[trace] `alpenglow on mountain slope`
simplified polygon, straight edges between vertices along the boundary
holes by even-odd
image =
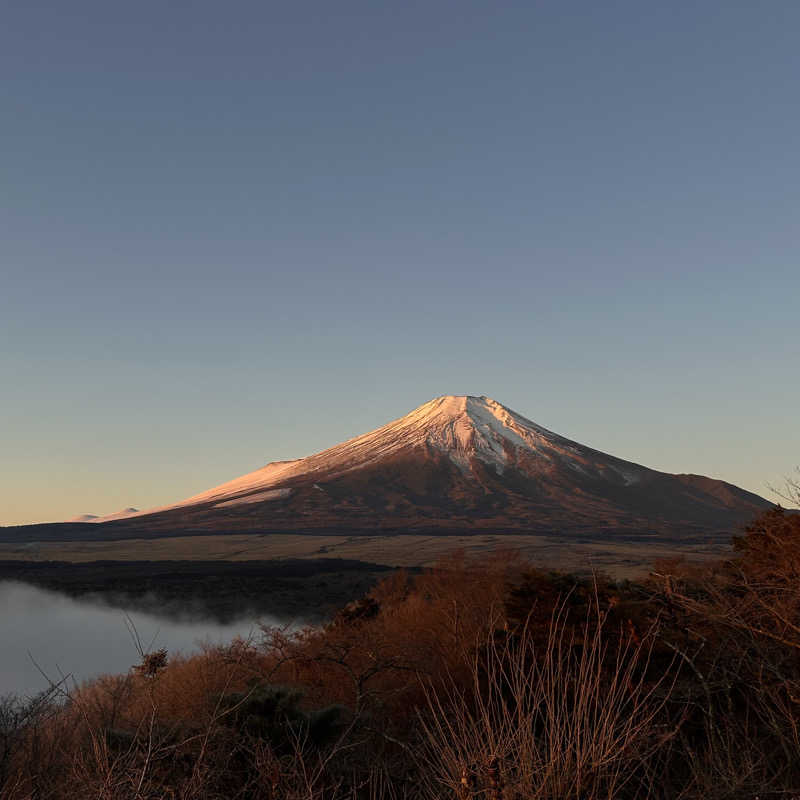
[[[487,397],[443,396],[380,428],[306,458],[274,463],[175,504],[94,525],[118,536],[141,531],[153,535],[175,532],[348,532],[361,535],[387,532],[519,532],[589,535],[685,538],[730,534],[770,503],[758,496],[724,482],[690,474],[674,475],[654,470],[596,451],[545,429]]]

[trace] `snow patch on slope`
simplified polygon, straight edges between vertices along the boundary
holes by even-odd
[[[292,488],[284,488],[280,489],[274,489],[247,495],[214,504],[214,508],[219,508],[266,501],[284,498],[290,496],[292,492]]]

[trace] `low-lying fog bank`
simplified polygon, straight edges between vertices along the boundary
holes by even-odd
[[[126,617],[132,621],[145,649],[192,652],[203,642],[226,643],[237,636],[259,635],[259,623],[270,625],[294,625],[322,622],[337,610],[361,595],[392,569],[355,561],[325,559],[318,561],[228,562],[90,562],[85,563],[0,561],[0,694],[31,695],[68,675],[78,683],[102,673],[123,673],[140,660]]]
[[[278,618],[246,616],[226,624],[186,615],[179,618],[133,610],[128,611],[102,603],[75,599],[59,593],[12,581],[0,581],[0,639],[2,646],[0,657],[0,694],[32,695],[48,687],[48,679],[56,681],[68,676],[70,685],[104,673],[125,672],[140,659],[130,628],[132,622],[145,649],[167,648],[170,652],[192,652],[203,642],[225,643],[237,636],[246,637],[260,633],[258,623],[277,624],[287,622]]]
[[[18,581],[66,594],[73,598],[177,618],[204,618],[226,625],[242,618],[272,617],[295,621],[322,622],[353,599],[361,596],[390,571],[391,567],[347,559],[284,559],[267,561],[181,560],[135,561],[92,561],[88,562],[0,560],[0,580]]]

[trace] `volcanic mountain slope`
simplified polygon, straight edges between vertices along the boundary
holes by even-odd
[[[170,506],[139,513],[116,521],[99,523],[119,534],[140,529],[152,533],[189,532],[336,532],[365,533],[396,532],[516,532],[681,538],[731,533],[771,503],[730,484],[700,476],[662,473],[594,450],[546,430],[487,397],[445,396],[432,400],[392,423],[307,458],[278,462]]]

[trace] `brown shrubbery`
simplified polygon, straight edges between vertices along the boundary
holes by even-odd
[[[701,793],[708,797],[800,794],[800,514],[786,512],[779,508],[761,515],[734,542],[734,558],[700,568],[679,564],[659,565],[653,574],[654,598],[664,609],[663,641],[683,660],[689,690],[695,693],[695,704],[704,711],[705,751],[688,748],[696,780],[702,783]]]
[[[768,798],[800,794],[800,517],[777,510],[760,517],[736,543],[733,558],[712,565],[660,564],[646,583],[634,584],[545,573],[507,552],[478,562],[457,554],[423,575],[394,574],[323,628],[294,631],[267,629],[258,641],[239,641],[186,657],[142,653],[142,662],[127,675],[98,679],[59,698],[46,697],[27,707],[9,700],[0,703],[0,790],[3,800],[62,798],[154,799],[379,797],[613,800],[631,798]]]

